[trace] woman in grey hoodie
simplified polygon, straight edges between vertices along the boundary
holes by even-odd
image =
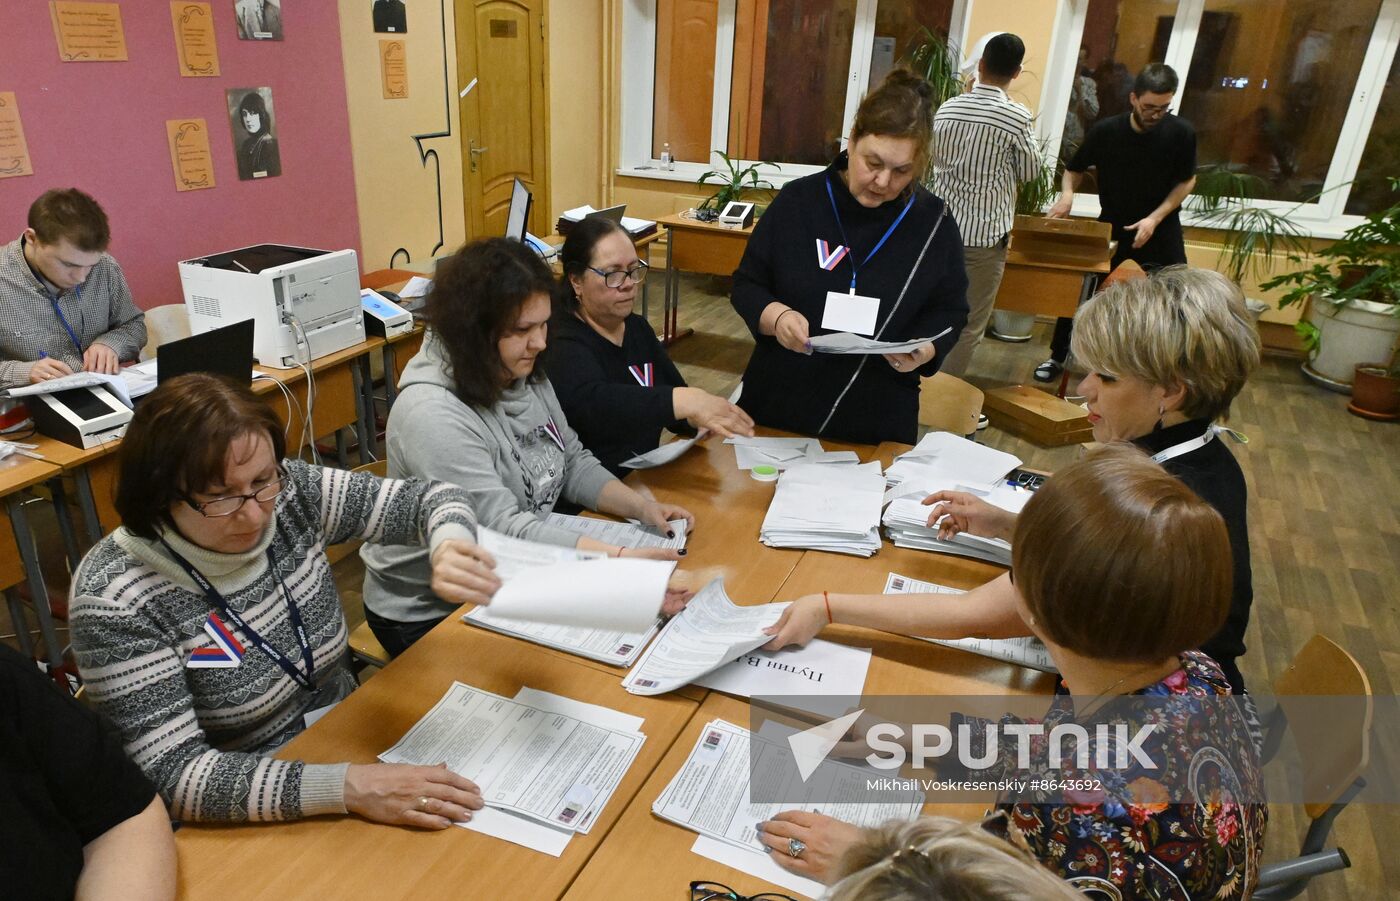
[[[677,559],[678,552],[667,549],[620,548],[549,525],[545,519],[561,499],[591,510],[633,519],[667,530],[669,521],[685,519],[691,527],[695,518],[685,509],[646,498],[611,475],[581,443],[568,423],[538,360],[545,348],[553,278],[548,268],[530,248],[519,242],[495,238],[472,241],[439,267],[424,310],[429,327],[420,353],[407,364],[386,433],[389,477],[413,476],[451,482],[466,490],[481,526],[523,539],[622,555]],[[386,650],[396,656],[458,607],[431,593],[428,555],[413,546],[366,545],[360,552],[366,566],[364,597],[367,621]],[[666,612],[674,612],[679,599],[668,594]]]

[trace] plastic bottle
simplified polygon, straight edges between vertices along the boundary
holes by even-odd
[[[664,143],[660,159],[661,168],[670,171],[674,171],[674,161],[669,143]]]

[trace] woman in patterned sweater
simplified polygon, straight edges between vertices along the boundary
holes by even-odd
[[[124,524],[90,550],[74,576],[70,608],[73,644],[92,701],[119,726],[127,751],[156,784],[176,819],[203,821],[285,820],[314,815],[354,813],[374,821],[435,828],[468,819],[482,804],[477,785],[443,768],[390,765],[312,764],[269,756],[304,729],[307,715],[344,698],[357,686],[348,664],[346,627],[325,548],[352,538],[431,546],[434,591],[454,603],[486,603],[498,585],[488,556],[471,541],[476,520],[463,491],[446,483],[384,479],[284,460],[284,434],[275,414],[246,388],[209,375],[189,375],[164,384],[138,408],[120,452],[116,505]]]

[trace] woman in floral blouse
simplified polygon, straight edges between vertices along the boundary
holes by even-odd
[[[1110,446],[1057,473],[1028,504],[1016,523],[1012,568],[1020,615],[1046,646],[1063,677],[1049,710],[1038,722],[1005,717],[1000,722],[1043,727],[1043,736],[1030,738],[1029,767],[1017,766],[1017,741],[1002,737],[996,764],[967,774],[978,780],[1055,781],[1059,788],[1003,795],[998,806],[1009,814],[1006,835],[1075,887],[1095,898],[1170,901],[1248,899],[1257,880],[1267,815],[1256,750],[1218,664],[1194,649],[1220,627],[1229,608],[1232,575],[1227,532],[1219,514],[1145,455],[1126,446]],[[825,816],[793,810],[762,824],[762,839],[778,863],[804,875],[824,880],[836,872],[842,855],[863,838],[860,829]],[[1088,741],[1065,743],[1063,768],[1048,767],[1047,737],[1066,724],[1085,730]],[[1114,723],[1106,742],[1095,727]],[[979,722],[970,734],[986,735]]]

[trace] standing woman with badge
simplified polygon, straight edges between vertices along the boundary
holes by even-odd
[[[645,318],[633,312],[636,294],[648,271],[627,232],[616,222],[603,217],[589,217],[574,226],[560,252],[563,271],[556,290],[548,356],[544,362],[563,409],[583,444],[618,478],[626,474],[620,463],[659,446],[662,428],[673,432],[706,428],[725,437],[752,436],[752,420],[743,410],[721,397],[687,385]]]
[[[755,337],[756,345],[744,375],[740,404],[760,425],[871,444],[885,441],[916,442],[920,378],[933,375],[955,343],[968,315],[961,236],[945,203],[917,183],[926,168],[933,116],[931,88],[920,76],[897,68],[860,104],[846,150],[823,172],[792,181],[781,190],[755,228],[734,279],[732,303]],[[885,342],[932,338],[909,352],[880,355],[813,355],[809,341],[813,335],[846,331]]]

